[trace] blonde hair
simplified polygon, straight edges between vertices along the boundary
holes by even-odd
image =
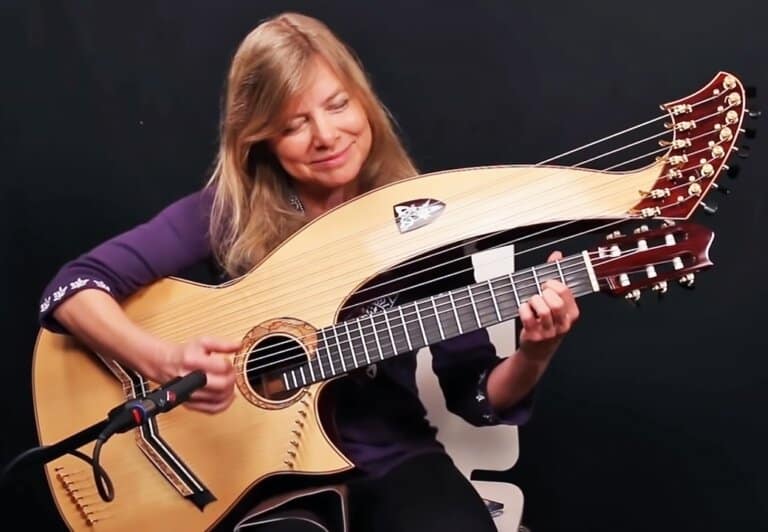
[[[361,192],[416,174],[416,169],[395,132],[391,116],[374,93],[358,59],[323,23],[310,17],[294,13],[284,13],[263,22],[248,34],[238,47],[229,70],[220,127],[220,144],[214,170],[208,184],[215,191],[210,223],[210,237],[215,257],[230,277],[244,274],[282,241],[306,223],[305,215],[294,208],[288,201],[291,189],[290,179],[267,146],[267,140],[280,133],[279,119],[287,101],[305,87],[313,62],[318,58],[325,60],[353,97],[359,100],[371,125],[373,145],[357,179]]]

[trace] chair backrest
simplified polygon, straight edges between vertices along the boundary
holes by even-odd
[[[474,427],[458,416],[447,410],[444,397],[437,378],[432,370],[431,363],[431,354],[427,347],[417,353],[417,380],[420,397],[427,411],[428,420],[439,430],[437,436],[462,473],[468,478],[475,469],[498,471],[508,470],[516,463],[519,451],[518,433],[516,426],[502,425],[486,427]],[[476,280],[480,281],[512,271],[514,256],[513,245],[472,254]],[[516,345],[516,337],[514,319],[494,326],[488,329],[490,337],[500,355],[505,356],[513,353]]]

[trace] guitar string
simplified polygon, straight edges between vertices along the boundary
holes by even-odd
[[[293,277],[284,271],[278,280],[277,286],[273,283],[270,284],[270,290],[274,290],[278,288],[284,284],[291,284],[296,281],[290,277]],[[165,325],[173,328],[176,324],[169,320],[165,320]],[[184,309],[180,308],[184,303],[183,301],[176,305],[177,312]],[[304,263],[310,258],[306,256],[312,253],[312,250],[304,254]],[[140,322],[149,321],[149,318],[139,317]],[[603,185],[598,186],[592,186],[593,190],[597,190],[601,189]],[[470,203],[464,202],[462,209],[472,205]],[[518,210],[516,213],[517,217],[526,212]],[[505,183],[502,183],[503,188],[507,188],[509,186]],[[608,181],[604,186],[610,186],[612,182]],[[305,267],[302,273],[305,275],[308,275]],[[210,303],[215,303],[215,297],[208,302]],[[364,289],[366,290],[370,290],[377,287],[375,286]],[[231,296],[225,295],[227,296],[221,296],[223,300]],[[258,290],[255,294],[251,294],[251,298],[258,294]],[[315,257],[311,257],[317,260],[311,262],[315,262],[320,259]],[[665,151],[663,150],[659,150],[651,153],[658,153],[658,151]],[[183,316],[178,319],[183,320],[185,319]],[[388,234],[389,238],[392,239],[391,234]],[[482,238],[489,238],[489,236],[487,235]],[[332,282],[332,278],[327,280]],[[444,253],[449,250],[443,250]],[[157,316],[156,314],[151,317]],[[501,179],[504,179],[503,175]],[[557,204],[554,201],[553,204]],[[455,248],[449,248],[450,250]],[[191,305],[190,307],[195,306]],[[547,192],[546,190],[543,192]]]
[[[294,340],[301,341],[302,340],[313,339],[316,334],[312,333],[302,337],[296,337],[292,340],[288,340],[271,345],[270,348],[265,349],[261,348],[242,355],[235,355],[232,361],[236,361],[240,358],[251,356],[256,353],[261,349],[265,350],[273,348],[280,345],[294,345]],[[436,280],[440,280],[457,275],[457,274],[466,273],[472,270],[472,268],[468,268],[455,273],[447,274],[441,277],[424,282],[413,286],[417,287],[428,284]],[[625,221],[623,220],[609,222],[600,227],[604,229]],[[291,348],[271,354],[270,356],[275,356],[287,352],[293,352],[293,348]],[[142,375],[137,374],[141,380],[142,385],[146,385],[151,382],[148,380],[144,379]],[[550,245],[549,243],[538,246],[539,249]],[[302,352],[301,356],[304,361],[305,358],[305,354]],[[567,257],[563,260],[573,259],[575,257]],[[518,256],[526,252],[515,254]],[[526,251],[531,251],[538,248],[534,248]],[[582,234],[586,234],[590,231],[586,231]],[[568,237],[564,237],[563,239],[571,238],[570,236]],[[592,255],[597,252],[591,252]],[[516,275],[516,273],[512,273],[512,275]]]
[[[459,256],[459,258],[443,262],[434,266],[408,274],[406,277],[414,275],[448,264],[457,260],[461,260],[463,258]],[[403,277],[398,277],[373,286],[369,288],[361,290],[360,293],[383,285],[401,280]],[[670,188],[670,192],[678,188],[689,187],[692,183],[688,181]],[[164,325],[169,328],[174,327],[178,323],[173,323],[168,320]],[[325,287],[335,278],[329,278],[323,282]],[[692,155],[701,151],[706,151],[712,148],[705,148],[693,152],[689,155]],[[698,165],[694,167],[689,167],[682,170],[684,171],[690,171],[691,169],[700,167],[702,165]],[[367,300],[356,304],[352,306],[355,306],[365,304],[369,301]],[[574,223],[572,220],[560,226],[556,226],[555,228]],[[209,311],[216,310],[209,305],[205,308]],[[156,331],[161,334],[164,332],[161,328]],[[331,288],[328,288],[324,291],[327,292],[334,290]],[[433,254],[436,256],[446,251],[444,251]],[[251,294],[250,298],[255,296],[254,295],[258,294],[258,290],[255,294]],[[707,163],[715,160],[715,158],[706,161]],[[180,322],[189,324],[189,322],[184,320]],[[322,294],[324,292],[314,294],[317,296]],[[233,315],[237,313],[237,311],[231,311]],[[226,317],[226,314],[219,316],[223,318]],[[703,179],[703,177],[696,179],[699,180]],[[707,135],[710,133],[706,133],[702,135]],[[274,289],[274,285],[270,288]],[[340,274],[337,278],[342,276]],[[596,219],[599,216],[595,216]],[[553,230],[551,227],[549,230]],[[406,290],[409,287],[405,287]],[[285,301],[284,299],[281,301]]]
[[[428,318],[436,318],[437,314],[452,314],[455,308],[458,312],[472,307],[472,300],[467,296],[460,299],[454,299],[453,303],[437,303],[431,298],[423,298],[416,300],[420,303],[428,300],[434,304],[435,315],[419,318],[419,312],[403,310],[403,320],[404,327],[411,325],[422,323]],[[270,353],[265,356],[256,358],[260,363],[267,359],[283,354],[292,354],[287,358],[282,358],[257,367],[249,367],[242,373],[247,374],[253,371],[259,371],[271,366],[280,365],[297,357],[303,362],[292,367],[282,368],[283,371],[289,371],[303,365],[306,361],[306,354],[303,350],[298,355],[294,348]],[[523,283],[537,279],[532,275],[528,276],[528,270],[511,273],[511,277],[522,277],[514,282],[515,289],[493,289],[497,300],[501,297],[510,295],[521,298],[521,305],[525,303],[522,299],[522,293],[533,287],[543,285],[535,283]],[[588,271],[588,269],[578,265],[584,258],[579,255],[567,257],[559,263],[565,275],[572,275]],[[382,333],[386,329],[392,329],[383,323],[372,323],[362,327],[368,329],[374,329],[355,338],[375,339],[378,335],[375,330],[376,325],[380,326]],[[379,312],[345,320],[347,322],[359,322],[363,320],[373,320],[384,315]],[[557,266],[553,264],[536,266],[538,272],[546,274],[543,270],[546,266],[551,266],[554,270],[548,273],[557,273]],[[273,344],[268,348],[258,348],[244,356],[253,356],[261,350],[269,352],[271,348],[279,344]],[[475,308],[481,303],[492,302],[494,298],[488,297],[484,299],[475,298]],[[398,306],[402,308],[416,303],[414,300]],[[580,281],[569,285],[572,289],[584,282]],[[465,301],[469,301],[467,305],[459,304]],[[495,279],[504,278],[509,276],[503,275]],[[432,296],[436,299],[444,294]],[[565,262],[573,262],[576,264],[565,264]],[[405,318],[416,318],[409,321]],[[315,354],[319,357],[316,347]],[[484,281],[476,284],[484,284]],[[344,323],[334,324],[338,326]],[[326,352],[330,351],[326,346]],[[315,337],[314,333],[310,338]],[[395,309],[385,309],[390,311]],[[341,356],[345,358],[342,352]]]
[[[565,258],[564,260],[572,261],[576,261],[576,270],[570,271],[573,266],[565,265],[562,270],[564,275],[569,275],[573,273],[579,273],[590,270],[587,268],[583,268],[579,265],[582,260],[582,254],[576,254]],[[507,293],[513,293],[515,289],[522,290],[528,289],[535,286],[541,286],[543,283],[536,283],[535,273],[530,276],[526,276],[519,280],[520,282],[534,280],[533,284],[516,285],[512,292]],[[544,271],[544,275],[558,273],[559,269],[556,263],[547,263],[534,267],[538,273],[544,270],[552,270],[550,271]],[[517,277],[528,274],[529,269],[517,272],[513,272],[507,275],[513,277]],[[453,308],[452,303],[440,303],[446,308],[437,311],[440,312],[450,312]],[[312,340],[316,336],[314,332],[304,337],[296,337],[295,340],[300,341],[309,339]],[[637,249],[631,252],[625,251],[622,256],[617,258],[625,258],[632,255],[636,252],[646,251]],[[273,356],[289,352],[295,352],[295,349],[291,348],[269,354]],[[357,318],[351,318],[344,321],[348,322],[368,318],[377,314],[371,314]],[[598,260],[606,258],[599,256],[599,251],[588,252],[588,256],[597,255]],[[259,348],[243,355],[237,355],[245,357],[251,356],[259,351]],[[277,343],[261,350],[268,351],[281,344]],[[491,300],[491,297],[479,300],[480,304]],[[281,343],[294,345],[294,340],[289,340]],[[472,271],[471,267],[461,271],[465,273]],[[599,265],[607,264],[607,260],[602,260]],[[556,262],[563,266],[564,262],[561,260]],[[451,273],[442,277],[444,278],[453,276]],[[480,281],[475,284],[483,284],[487,281]],[[648,249],[658,249],[666,246],[657,246],[659,247]],[[340,324],[335,324],[328,327],[331,328]],[[444,294],[439,294],[432,297],[438,297]],[[406,322],[406,324],[411,324],[415,322]],[[407,305],[407,302],[402,305]]]
[[[535,168],[543,166],[548,162],[555,160],[564,156],[578,151],[584,148],[604,141],[617,136],[625,132],[631,131],[640,127],[654,122],[664,118],[668,118],[670,115],[663,115],[627,129],[604,138],[594,141],[579,148],[574,149],[570,151],[532,165],[526,168]],[[576,168],[592,161],[599,159],[608,155],[622,150],[628,147],[633,146],[646,140],[650,140],[656,137],[674,132],[671,130],[666,130],[654,136],[611,151],[580,162],[570,167],[556,167],[557,170],[566,170],[572,168]],[[663,148],[624,162],[614,166],[618,166],[664,151],[669,151],[673,148]],[[733,107],[739,107],[735,104],[729,104],[729,106],[715,113],[696,119],[701,121],[726,112]],[[692,108],[701,105],[714,99],[718,98],[723,95],[714,95],[710,97],[691,105]],[[360,234],[368,234],[376,229],[364,230]],[[338,241],[328,240],[328,244],[338,243]],[[692,139],[707,135],[706,131],[705,133]],[[143,319],[145,315],[138,318]],[[443,172],[433,172],[436,174]],[[505,177],[501,175],[501,180]]]
[[[548,247],[556,243],[567,240],[614,225],[625,222],[627,220],[621,219],[619,220],[612,221],[600,227],[594,229],[590,229],[574,235],[568,235],[554,242],[548,242],[539,246],[517,253],[516,257],[543,247]],[[471,270],[471,268],[466,269],[458,272],[453,272],[442,277],[451,277]],[[430,280],[411,287],[416,287],[434,282],[436,280],[440,280],[441,278],[436,279],[430,279]],[[398,293],[399,291],[381,296],[384,297]],[[287,340],[283,343],[292,344],[292,340]],[[273,348],[280,344],[275,344],[270,347]],[[674,205],[670,205],[666,207],[669,208],[674,207]],[[235,358],[242,356],[247,356],[245,355],[237,355]],[[302,340],[305,338],[298,338],[298,340]]]
[[[157,316],[157,314],[148,317],[142,316],[135,318],[141,323],[145,323],[149,321],[153,317]],[[728,108],[727,108],[717,113],[714,113],[705,117],[698,119],[700,121],[705,120],[714,116],[727,112]],[[282,275],[281,280],[286,277],[289,277],[287,280],[283,281],[286,285],[290,283],[295,282],[295,280],[290,279],[290,276]],[[658,152],[663,151],[668,151],[668,147],[663,149],[652,152],[646,155],[651,155]],[[603,156],[598,156],[588,160],[586,161],[588,162],[599,158]],[[673,133],[673,131],[665,131],[658,135],[670,133]],[[712,134],[715,132],[708,132],[710,133],[705,132],[705,133],[699,136],[704,136],[708,134]],[[312,252],[317,250],[311,250],[305,254],[305,256],[312,253]],[[304,270],[301,275],[306,278],[306,272]],[[503,183],[501,186],[508,187],[508,183]],[[274,289],[275,284],[271,284],[272,289]],[[253,297],[255,294],[249,294],[249,297]],[[619,164],[614,166],[619,166],[624,163]],[[644,157],[645,156],[641,156],[636,159]],[[542,163],[538,163],[538,167]],[[577,164],[584,164],[584,162]],[[177,311],[179,308],[177,305]],[[652,122],[651,120],[647,122]],[[613,151],[618,151],[617,149]],[[548,160],[553,160],[553,158]],[[568,223],[573,223],[572,221]],[[711,99],[716,97],[712,97]],[[655,119],[654,121],[659,119]],[[577,222],[578,220],[574,220]],[[664,117],[659,117],[662,118]],[[599,141],[594,141],[597,142]],[[181,304],[184,302],[180,303]]]
[[[705,133],[702,135],[713,134],[711,133]],[[700,119],[698,120],[702,120],[704,119]],[[723,112],[724,112],[724,111],[723,110]],[[665,131],[665,133],[666,133],[666,132]]]
[[[282,344],[286,344],[295,345],[293,340],[288,340],[277,344],[273,344],[268,348],[258,348],[244,355],[238,355],[233,358],[244,358],[248,356],[252,356],[260,351],[267,351]],[[564,262],[582,259],[581,255],[566,257],[563,261],[559,261],[563,269],[564,275],[570,275],[574,272],[570,271],[573,267]],[[275,352],[269,354],[268,357],[274,357],[286,353],[295,353],[295,349],[291,348]],[[314,333],[301,337],[295,337],[296,341],[306,340],[315,338],[315,334]],[[515,286],[522,290],[532,287],[532,284],[526,285],[516,285]],[[372,315],[349,319],[348,321],[353,321],[370,317],[377,315],[373,314]],[[290,359],[281,359],[273,364],[279,364]],[[305,360],[306,354],[302,351],[300,355],[303,361]],[[550,265],[542,265],[536,268],[540,270]],[[533,277],[527,277],[520,280],[525,281],[533,279]],[[519,276],[524,273],[523,271],[511,274]],[[417,321],[404,322],[406,325],[416,323]],[[448,304],[439,303],[435,306],[448,306]],[[470,272],[473,269],[469,268],[463,271]],[[499,295],[507,295],[507,292],[501,292]],[[445,308],[437,311],[440,312],[446,312]],[[575,272],[578,273],[585,270],[583,268]],[[249,373],[250,368],[243,373]],[[461,310],[462,307],[457,307],[457,310]],[[417,316],[413,313],[408,316]],[[478,302],[484,302],[487,300],[481,300]],[[453,275],[447,275],[443,277],[448,277]],[[452,310],[453,306],[448,309]],[[551,267],[557,267],[553,265]]]
[[[611,223],[615,223],[617,222],[613,222]],[[564,238],[568,238],[570,237],[566,237]],[[545,245],[549,245],[551,244],[547,244]],[[275,347],[274,345],[271,347]],[[275,355],[277,354],[272,354]],[[606,225],[608,225],[607,223]]]
[[[290,353],[290,356],[283,358],[254,367],[250,367],[244,366],[242,374],[247,376],[249,373],[258,372],[263,372],[264,370],[274,366],[280,366],[281,373],[286,373],[308,365],[307,355],[302,348],[298,353],[294,348],[268,354],[266,357],[258,358],[258,362],[262,363],[265,358],[273,358],[279,354]],[[525,270],[511,274],[513,276],[524,276],[514,286],[516,287],[508,291],[507,289],[493,290],[497,300],[501,297],[508,296],[519,297],[520,292],[524,292],[532,287],[541,285],[537,283],[535,275],[528,276],[523,274],[529,273]],[[323,375],[323,378],[314,380],[316,382],[344,374],[352,370],[340,371],[337,372],[332,360],[338,360],[337,366],[342,367],[339,356],[346,361],[348,357],[347,358],[339,348],[338,354],[331,358],[330,353],[332,349],[326,348],[326,357],[331,370],[327,373],[331,374],[326,377],[323,370],[319,369],[323,364],[320,356],[319,349],[315,349],[318,367],[317,373]],[[435,309],[436,314],[433,318],[437,319],[436,315],[454,312],[454,307],[456,312],[469,308],[473,305],[471,298],[467,297],[454,300],[454,304],[436,304]],[[566,258],[559,262],[563,271],[564,275],[572,275],[589,271],[589,268],[581,267],[579,263],[584,258],[580,255],[575,255]],[[375,340],[381,336],[375,331],[376,324],[360,327],[367,329],[369,328],[373,330],[364,332],[360,336],[354,337],[368,344],[371,337]],[[419,319],[417,312],[405,312],[404,310],[403,315],[408,318],[415,317],[417,318],[409,321],[403,320],[403,326],[407,334],[407,326],[423,322],[424,318]],[[584,280],[569,284],[576,298],[579,292],[578,287],[584,284]],[[557,272],[557,266],[554,264],[541,265],[536,267],[539,272],[546,274],[543,270],[547,267],[553,268],[552,274]],[[479,314],[482,310],[477,308],[478,303],[482,303],[493,300],[491,298],[476,299],[474,303],[474,307]],[[372,314],[370,315],[351,319],[346,321],[359,321],[363,319],[374,319],[380,315]],[[350,364],[354,370],[369,364],[357,364],[356,356],[352,355],[352,359],[355,365]],[[391,358],[396,355],[380,358],[377,360],[371,359],[370,363],[373,364]],[[584,295],[593,291],[591,285],[586,291],[578,295]],[[573,265],[565,264],[565,262],[577,262]],[[508,321],[516,316],[512,316],[502,321]],[[533,283],[523,284],[524,281],[534,281]],[[449,308],[438,309],[441,305]],[[462,304],[465,301],[469,301],[468,305]],[[402,305],[405,306],[415,302],[410,302]],[[590,254],[596,254],[599,252],[590,252]],[[491,312],[483,315],[493,315]],[[299,360],[295,364],[292,360]],[[284,365],[290,363],[293,365],[287,366]],[[149,382],[144,380],[143,385]],[[260,349],[256,349],[252,354]],[[353,339],[350,335],[350,341]]]
[[[240,426],[236,429],[238,430],[242,430],[242,426]]]
[[[165,327],[175,328],[177,324],[170,321],[172,320],[166,320]],[[188,325],[186,326],[192,325],[193,329],[195,327],[194,323],[188,319],[184,322]],[[209,301],[208,309],[210,305],[215,303],[213,301]],[[707,135],[706,130],[703,135]],[[158,331],[161,335],[163,331]],[[252,294],[251,297],[255,297],[253,296],[257,294]],[[180,319],[184,319],[183,315]],[[177,331],[177,335],[178,333],[181,331]],[[178,305],[177,308],[178,311]],[[725,111],[720,111],[723,112]],[[275,287],[270,287],[273,288]]]
[[[470,267],[456,273],[452,273],[444,275],[436,279],[437,280],[442,280],[463,273],[467,273],[471,272],[474,268]],[[303,337],[295,337],[299,341],[313,338],[315,334],[313,333]],[[601,227],[603,229],[607,227],[612,226],[620,222],[614,221],[608,223]],[[575,255],[566,258],[576,260],[581,258],[581,255]],[[430,280],[424,282],[416,287],[426,285],[434,281],[434,280]],[[517,276],[520,274],[525,273],[525,271],[520,271],[522,272],[511,273],[508,275]],[[270,345],[270,347],[264,350],[268,350],[280,345],[280,343]],[[551,243],[547,243],[537,247],[541,248],[551,246]],[[248,356],[256,351],[253,351],[247,354],[235,356],[235,360],[240,356]],[[544,268],[553,263],[547,263],[547,264],[535,267],[538,268]],[[287,340],[282,344],[291,344],[294,342],[291,340]],[[570,236],[566,236],[559,240],[563,240],[571,238]],[[589,252],[590,257],[595,254],[600,252]],[[592,231],[587,230],[581,233],[583,234],[587,234]],[[523,288],[529,288],[534,285],[528,285]],[[625,252],[623,256],[627,256],[629,253]],[[291,349],[282,351],[283,352],[287,352]],[[528,280],[533,279],[531,276]],[[612,242],[608,241],[608,245]],[[562,260],[558,262],[562,264]],[[279,354],[280,352],[273,354]]]
[[[382,281],[375,285],[361,289],[355,294],[360,294],[375,288],[379,288],[385,285],[389,284],[462,260],[467,257],[462,256],[433,265],[414,272],[402,275],[399,277]],[[520,240],[524,240],[575,223],[575,221],[567,221],[556,226],[538,231],[534,233],[529,233],[517,240],[505,242],[491,247],[491,249],[514,243]],[[419,260],[423,260],[440,255],[463,246],[462,244],[443,249],[438,252],[421,257]],[[504,232],[503,230],[469,241],[469,243],[473,243],[492,238]],[[351,305],[345,308],[346,310],[374,302],[380,298],[372,298]],[[716,158],[712,158],[694,167],[683,168],[681,172],[685,172],[699,168],[706,164],[716,160]],[[691,181],[670,187],[670,193],[678,188],[685,188],[690,186]],[[693,138],[697,138],[710,135],[712,133],[708,132]],[[690,153],[693,154],[698,153],[702,151],[706,151],[711,148],[706,148]],[[621,163],[608,168],[611,169],[627,163]],[[379,297],[385,297],[393,294],[389,293]],[[700,177],[695,180],[700,181],[704,177]],[[332,277],[327,279],[329,281],[335,279]],[[414,262],[414,261],[404,263],[404,265]],[[604,214],[608,214],[607,210]]]
[[[351,306],[355,306],[368,303],[371,300],[365,300],[363,301]],[[382,285],[386,284],[391,281],[386,281],[383,283],[380,284]],[[681,186],[687,186],[691,183],[687,183]],[[540,233],[542,233],[546,232],[546,230],[544,231],[540,231]],[[405,277],[409,276],[411,276],[414,274],[409,274]],[[427,268],[427,270],[432,269],[434,268]],[[531,235],[527,235],[526,238],[527,238]],[[461,258],[457,259],[454,260],[461,260]],[[450,262],[454,262],[452,261],[447,261]],[[689,197],[693,197],[691,196],[689,195]],[[416,272],[414,273],[418,273],[420,272]]]
[[[630,132],[635,129],[641,128],[663,119],[670,118],[671,113],[667,109],[674,107],[674,101],[671,104],[659,106],[668,111],[666,115],[662,115],[644,122],[617,132],[555,156],[549,159],[542,161],[536,164],[542,165],[578,152],[611,139]],[[718,93],[692,104],[691,107],[695,108],[699,106],[710,102],[721,97],[723,93]],[[743,99],[744,92],[739,81],[739,87],[742,89],[740,95]],[[705,90],[708,85],[701,90]]]
[[[617,260],[621,258],[625,258],[633,253],[639,252],[642,250],[635,250],[626,252],[620,257],[612,258],[602,258],[602,262],[600,262],[601,265],[606,263],[612,260]],[[306,354],[302,351],[300,355],[303,362],[299,364],[295,365],[296,368],[301,366],[306,363]],[[557,267],[552,263],[548,263],[537,267],[538,270],[549,267],[553,268]],[[581,255],[575,255],[566,258],[566,260],[576,260],[581,258]],[[287,352],[296,352],[292,349],[288,349],[277,353],[273,353],[269,356],[274,356],[280,353]],[[533,284],[529,284],[527,285],[523,285],[518,288],[524,290],[533,286]],[[622,221],[613,221],[606,224],[605,223],[605,227],[611,226]],[[536,278],[534,276],[526,277],[520,281],[533,280]],[[519,276],[519,275],[527,273],[525,270],[520,272],[510,274],[514,276],[516,275]],[[513,294],[512,290],[507,292],[500,294],[504,295]],[[586,268],[582,268],[575,271],[579,272],[586,271]],[[590,257],[600,252],[589,252]],[[246,355],[240,355],[245,356],[251,355],[259,349],[251,352]],[[463,270],[466,272],[471,271],[471,268],[467,268],[469,269]],[[544,247],[550,244],[544,244],[538,247]],[[291,367],[283,370],[286,371],[290,371]],[[306,339],[306,337],[302,338],[296,338],[299,340]],[[569,275],[573,273],[572,271],[567,272]],[[446,310],[441,310],[438,312],[446,312]],[[408,324],[411,324],[415,322],[405,322]],[[567,239],[572,237],[565,237],[562,239]],[[280,344],[273,344],[272,348],[273,347]],[[585,234],[590,231],[586,231],[582,233]],[[489,300],[487,297],[483,302]],[[314,337],[314,333],[309,336]],[[245,373],[252,370],[248,369]],[[646,252],[649,250],[644,250],[642,251]],[[657,248],[648,248],[650,249],[655,249]],[[657,246],[660,247],[666,247],[664,246]],[[567,265],[565,269],[568,269]],[[592,291],[591,287],[589,291]],[[278,364],[283,361],[279,361]]]
[[[292,353],[291,356],[259,366],[253,367],[246,367],[242,373],[245,375],[255,371],[261,371],[272,366],[280,366],[281,373],[286,373],[308,365],[306,353],[302,350],[299,354],[294,350],[285,350],[284,353]],[[436,314],[454,313],[454,307],[457,313],[462,310],[473,309],[477,311],[478,315],[483,312],[482,316],[495,316],[495,312],[492,310],[485,311],[477,308],[478,303],[477,299],[473,304],[472,297],[466,296],[459,299],[455,299],[453,304],[446,304],[447,309],[436,310]],[[493,291],[497,293],[496,300],[500,296],[508,296],[519,297],[519,293],[533,287],[541,286],[534,273],[533,275],[524,275],[521,281],[533,281],[532,283],[517,285],[512,289]],[[354,337],[349,334],[350,342],[353,338],[362,340],[367,345],[370,338],[381,338],[384,331],[383,323],[368,326],[373,330]],[[335,351],[334,359],[326,353],[333,377],[352,370],[337,372],[331,360],[340,360],[341,357],[346,361],[348,357],[344,355],[343,350],[333,347],[329,350],[326,346],[326,352]],[[574,292],[575,297],[595,292],[590,285],[584,293],[574,289],[587,283],[582,280],[569,285]],[[404,330],[407,336],[407,326],[419,323],[423,323],[424,318],[418,319],[417,312],[409,313],[403,312],[403,314],[412,317],[416,316],[417,319],[409,321],[404,321]],[[595,265],[599,266],[611,261],[623,259],[636,252],[644,253],[648,250],[637,250],[618,257],[611,257]],[[582,267],[577,263],[571,269],[568,275],[572,275],[591,271],[586,267]],[[382,361],[402,353],[397,353],[397,346],[393,344],[394,355],[379,358],[371,363]],[[651,263],[655,266],[658,266],[672,263],[672,260],[666,259]],[[538,272],[546,266],[550,266],[554,270],[549,273],[557,273],[556,266],[552,264],[536,266]],[[298,359],[301,361],[291,366],[282,367],[282,365],[289,362],[293,359]],[[624,273],[631,274],[644,272],[647,270],[643,269],[629,270]],[[611,277],[607,276],[600,277],[596,276],[598,283]],[[478,301],[481,303],[485,303],[494,300],[490,297]],[[573,260],[583,258],[579,255],[568,257]],[[316,349],[315,353],[318,358],[318,364],[322,364],[322,362]],[[517,314],[501,321],[509,321],[519,314]],[[381,331],[376,332],[376,325],[382,326]],[[377,317],[377,314],[364,317],[370,319]],[[474,330],[485,328],[484,326],[479,326],[472,329]],[[367,363],[351,368],[354,369],[367,365]],[[387,343],[394,343],[390,340],[386,340],[386,336],[383,337]],[[357,362],[355,355],[353,353],[352,361]],[[519,272],[519,274],[527,274],[528,270]],[[448,339],[441,334],[442,340]],[[467,303],[460,305],[459,301]],[[348,320],[349,321],[358,321],[358,319]],[[391,328],[388,328],[387,332],[391,332]],[[458,336],[458,334],[449,336],[449,337]],[[341,362],[336,365],[341,367]],[[379,352],[385,351],[382,348]],[[257,360],[261,363],[261,358]],[[408,302],[402,306],[408,305]],[[516,311],[519,312],[519,306]]]

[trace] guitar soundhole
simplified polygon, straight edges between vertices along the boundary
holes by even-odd
[[[307,356],[301,344],[289,336],[274,335],[262,339],[252,347],[247,356],[245,367],[245,375],[252,389],[263,398],[274,401],[281,401],[289,398],[298,393],[300,389],[286,391],[283,377],[284,373],[306,362]]]

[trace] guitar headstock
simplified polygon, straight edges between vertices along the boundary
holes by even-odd
[[[674,219],[681,220],[688,219],[700,204],[708,213],[714,213],[716,207],[713,202],[703,203],[703,197],[714,187],[724,192],[728,190],[715,182],[724,170],[733,176],[738,170],[738,166],[725,164],[733,154],[746,157],[748,148],[737,146],[737,141],[742,134],[748,137],[754,136],[753,130],[744,128],[745,117],[757,117],[760,113],[747,110],[746,102],[752,91],[747,91],[738,77],[726,72],[720,72],[702,89],[684,98],[660,106],[670,114],[664,126],[671,134],[673,138],[660,141],[660,145],[668,148],[665,154],[657,159],[664,162],[661,175],[650,191],[642,191],[643,199],[631,210],[636,217]]]
[[[703,226],[687,222],[677,224],[673,222],[666,222],[656,229],[650,229],[646,226],[641,226],[628,236],[615,232],[606,238],[606,243],[590,253],[593,268],[601,289],[606,292],[632,300],[638,300],[642,289],[649,288],[658,293],[666,293],[669,280],[677,281],[684,287],[693,287],[695,273],[713,265],[708,255],[714,236],[713,231]]]

